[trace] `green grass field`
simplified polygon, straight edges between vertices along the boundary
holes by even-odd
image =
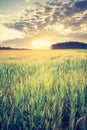
[[[46,51],[42,50],[42,51],[38,50],[36,51],[31,50],[33,51],[0,51],[0,130],[87,130],[87,55],[86,51],[78,51],[70,50],[72,51],[66,50],[67,51],[60,50],[62,51],[54,50],[55,51],[50,50]]]

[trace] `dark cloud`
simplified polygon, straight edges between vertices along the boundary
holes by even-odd
[[[17,22],[13,24],[14,23],[7,24],[5,25],[9,28],[13,28],[19,31],[24,31],[24,29],[25,27],[30,30],[33,30],[34,29],[34,25],[26,22],[27,21],[19,21],[21,22]]]
[[[38,24],[37,28],[39,29],[37,30],[41,30],[48,25],[46,24],[48,23],[40,23],[42,24]]]
[[[47,5],[54,6],[61,6],[62,4],[61,0],[60,2],[56,0],[56,1],[47,2]]]
[[[43,13],[44,12],[38,11],[37,14],[42,15]]]
[[[37,14],[32,16],[36,19],[41,19],[40,14],[39,16],[37,12]]]
[[[51,18],[50,16],[45,18],[45,23],[49,23]]]
[[[48,13],[54,9],[46,6],[45,9],[45,13]]]
[[[40,2],[34,2],[35,5],[40,7],[41,6],[42,6]]]
[[[64,15],[68,17],[69,16],[71,16],[77,13],[83,12],[83,11],[87,10],[87,0],[83,0],[85,1],[79,1],[75,2],[72,4],[71,2],[67,4],[64,4],[63,6],[63,10],[65,10],[65,14]]]
[[[25,26],[25,22],[19,22],[12,24],[13,23],[7,24],[6,25],[7,27],[16,29],[17,30],[22,31]]]

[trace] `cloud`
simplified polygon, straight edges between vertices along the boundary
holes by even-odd
[[[46,6],[45,7],[45,13],[48,13],[52,11],[53,9],[53,8]]]
[[[83,0],[85,1],[74,1],[73,3],[69,2],[68,4],[64,4],[62,9],[65,10],[65,14],[63,15],[67,16],[71,16],[77,13],[83,12],[83,11],[87,10],[87,0]]]
[[[22,32],[12,29],[6,27],[0,24],[0,42],[7,41],[5,40],[10,40],[15,38],[19,38],[20,39],[24,38],[24,34]]]
[[[46,4],[42,4],[41,2],[34,2],[33,9],[29,8],[31,7],[25,8],[21,11],[19,13],[17,12],[12,16],[7,18],[2,22],[5,27],[25,34],[25,36],[30,37],[39,33],[42,31],[55,31],[59,36],[59,32],[61,35],[74,35],[78,33],[81,35],[82,35],[83,31],[82,25],[84,25],[84,32],[87,32],[86,28],[87,22],[87,2],[86,0],[82,1],[76,1],[76,0],[59,2],[59,1],[56,0],[51,2],[46,2]],[[2,20],[4,19],[3,17]],[[7,23],[6,21],[7,19]]]
[[[31,0],[24,0],[25,2],[29,2]]]

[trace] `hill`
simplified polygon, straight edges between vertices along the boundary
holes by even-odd
[[[17,48],[5,47],[0,47],[0,50],[29,50],[25,48]]]
[[[51,49],[87,49],[87,44],[86,43],[78,42],[61,42],[63,43],[59,43],[53,44],[51,45]]]

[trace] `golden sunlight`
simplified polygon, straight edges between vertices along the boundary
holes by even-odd
[[[46,41],[38,40],[34,41],[33,42],[33,49],[49,49],[50,45],[50,42]]]

